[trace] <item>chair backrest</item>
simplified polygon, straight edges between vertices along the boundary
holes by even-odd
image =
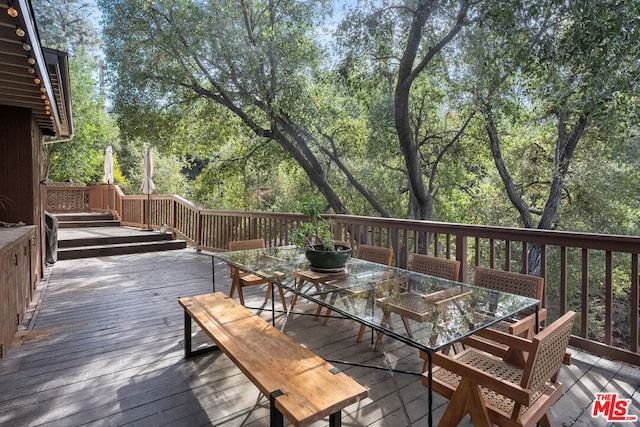
[[[392,262],[393,256],[393,250],[394,249],[370,245],[360,244],[359,243],[356,257],[367,261],[374,262],[390,266]]]
[[[253,239],[249,240],[245,240],[233,241],[228,242],[228,247],[229,251],[231,251],[257,249],[265,248],[265,243],[264,239]]]
[[[459,261],[445,258],[419,254],[413,254],[411,261],[410,270],[429,275],[455,281],[459,280],[459,275],[461,263]]]
[[[475,268],[473,285],[495,290],[537,299],[540,301],[540,307],[542,307],[542,300],[544,292],[544,278],[541,277],[494,269],[478,267]]]
[[[569,311],[546,328],[541,332],[535,335],[532,340],[534,350],[530,353],[525,366],[521,382],[522,387],[536,391],[542,389],[548,381],[555,382],[556,376],[563,362],[573,325],[575,316],[575,312]]]

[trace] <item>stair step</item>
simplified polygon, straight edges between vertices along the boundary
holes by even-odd
[[[60,222],[67,222],[71,221],[75,222],[82,221],[92,221],[109,220],[113,220],[114,218],[113,214],[109,213],[68,213],[64,214],[53,214],[58,220]]]
[[[120,226],[120,221],[116,220],[99,220],[95,221],[91,220],[83,220],[81,221],[59,221],[58,226],[60,228],[75,228],[98,227],[109,227]]]
[[[182,240],[167,240],[165,241],[130,243],[90,246],[86,246],[78,248],[63,248],[58,250],[57,255],[57,260],[66,260],[73,259],[97,257],[129,254],[182,249],[186,248],[186,242]]]
[[[146,234],[142,234],[126,236],[93,237],[62,239],[58,239],[58,248],[60,249],[91,246],[99,246],[123,244],[128,244],[159,241],[170,241],[173,236],[169,233],[150,232]]]

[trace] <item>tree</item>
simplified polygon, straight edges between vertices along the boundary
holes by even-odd
[[[95,20],[97,19],[94,1],[84,0],[33,0],[33,4],[36,14],[41,32],[41,39],[43,45],[73,54],[81,49],[87,51],[95,52],[99,45],[99,36],[96,30]]]
[[[119,148],[117,127],[111,118],[105,113],[104,102],[95,89],[95,83],[92,79],[92,73],[96,65],[96,61],[90,58],[84,50],[79,50],[69,59],[72,105],[75,127],[75,134],[73,140],[45,145],[45,163],[47,179],[60,182],[65,181],[70,181],[82,183],[101,183],[104,175],[104,151],[107,145],[112,144],[115,148]],[[114,175],[118,177],[122,177],[116,160]]]
[[[507,195],[519,214],[523,227],[546,229],[555,228],[560,222],[562,201],[566,199],[576,177],[574,161],[579,146],[593,139],[598,140],[608,133],[614,139],[622,118],[637,117],[636,99],[640,81],[640,70],[637,65],[640,37],[635,24],[640,9],[636,1],[616,2],[615,8],[609,9],[596,2],[587,4],[580,2],[560,3],[542,0],[513,7],[511,2],[485,2],[481,15],[485,19],[474,30],[474,37],[467,38],[469,69],[474,85],[474,94],[483,117],[488,142]],[[526,152],[528,174],[518,173],[516,168]],[[539,248],[533,248],[530,267],[533,272],[538,266]],[[516,149],[522,154],[514,156],[508,153]]]
[[[123,129],[132,124],[132,118],[148,117],[152,114],[179,115],[181,109],[198,99],[205,99],[227,109],[258,137],[256,144],[262,144],[262,140],[273,140],[298,163],[335,212],[346,213],[347,208],[328,177],[322,159],[323,132],[317,128],[316,103],[311,89],[322,57],[319,48],[312,40],[314,19],[323,15],[324,2],[270,1],[169,2],[127,1],[109,1],[100,2],[105,21],[106,49],[115,89],[115,109]],[[363,195],[366,189],[363,185],[357,187]],[[346,175],[353,185],[357,178]],[[126,13],[127,19],[121,19],[122,13]]]
[[[359,8],[350,15],[348,24],[343,26],[343,39],[348,48],[347,65],[365,66],[382,76],[385,83],[392,82],[393,117],[396,136],[403,162],[402,168],[408,184],[409,216],[420,219],[431,219],[433,215],[434,197],[438,190],[438,170],[447,154],[461,139],[471,119],[455,123],[447,122],[448,113],[437,115],[444,108],[453,108],[453,100],[444,96],[442,89],[446,84],[447,65],[445,51],[463,28],[470,9],[474,3],[468,0],[446,2],[424,1],[414,2],[399,1],[375,2],[367,8]],[[357,59],[362,51],[366,54],[366,60]],[[456,130],[451,125],[459,126]]]
[[[107,145],[118,146],[118,132],[115,124],[105,112],[104,98],[98,92],[96,83],[93,79],[98,63],[95,50],[99,43],[98,35],[91,20],[95,8],[92,2],[75,0],[54,1],[46,0],[34,0],[34,8],[38,23],[38,30],[44,46],[69,52],[69,67],[71,90],[71,99],[74,122],[74,138],[70,141],[45,145],[45,176],[51,181],[70,181],[84,183],[101,183],[104,173],[104,151]],[[116,156],[114,173],[119,182],[124,178],[119,170]]]

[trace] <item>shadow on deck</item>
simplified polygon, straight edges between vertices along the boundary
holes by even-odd
[[[178,297],[212,292],[212,258],[189,249],[173,251],[60,261],[47,271],[47,278],[40,290],[39,302],[31,308],[31,314],[6,357],[0,361],[0,425],[14,426],[51,425],[59,426],[96,425],[180,426],[231,425],[265,426],[269,424],[268,403],[226,356],[214,353],[187,360],[183,359],[183,313],[177,302]],[[562,368],[561,379],[565,386],[565,394],[552,411],[553,420],[560,425],[608,425],[602,418],[594,419],[589,414],[595,394],[602,391],[617,393],[631,400],[630,413],[640,415],[640,369],[573,350],[573,366]],[[335,364],[370,390],[368,398],[347,408],[343,416],[344,426],[385,426],[426,425],[427,393],[418,376],[362,367]],[[368,342],[356,343],[357,325],[351,321],[336,319],[323,326],[311,316],[291,315],[286,322],[285,332],[324,358],[353,361],[414,372],[419,371],[422,364],[418,351],[386,338],[384,352],[373,352]],[[216,263],[216,288],[226,292],[229,288],[228,267]],[[260,306],[264,295],[262,288],[246,290],[249,306]],[[436,421],[447,402],[434,393]],[[313,312],[315,305],[299,300],[295,311]],[[279,327],[285,317],[278,315]]]

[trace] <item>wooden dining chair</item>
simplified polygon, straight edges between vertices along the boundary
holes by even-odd
[[[392,248],[383,247],[363,244],[359,244],[357,248],[356,258],[389,266],[392,264],[393,257],[394,253]]]
[[[243,289],[250,286],[267,285],[264,302],[266,304],[272,292],[273,283],[263,278],[251,273],[241,270],[236,267],[230,266],[230,274],[232,281],[231,287],[229,295],[232,299],[236,289],[240,302],[244,307],[245,303]],[[265,248],[265,243],[264,239],[252,239],[250,240],[229,241],[228,246],[229,251],[233,251],[257,249]],[[283,289],[278,286],[279,295],[284,310],[287,310]]]
[[[457,281],[461,280],[459,279],[461,265],[460,261],[439,257],[421,254],[414,254],[411,259],[411,263],[409,269],[413,271],[432,276],[443,278],[448,280]]]
[[[392,248],[389,248],[371,245],[362,244],[358,244],[355,257],[356,258],[389,266],[392,264],[393,257],[394,253]],[[360,342],[364,334],[365,329],[364,325],[361,325],[357,336],[357,341]],[[332,312],[332,309],[326,308],[325,317],[323,321],[324,325],[328,324],[329,317]],[[315,313],[316,317],[320,315],[322,308],[323,307],[319,305]],[[333,282],[337,287],[341,281],[337,280],[335,281],[327,282],[327,284]]]
[[[435,367],[432,376],[433,390],[450,400],[440,421],[439,426],[456,426],[468,413],[474,426],[535,426],[537,422],[542,426],[550,426],[549,410],[562,395],[562,385],[558,380],[558,376],[568,344],[575,316],[575,312],[568,312],[530,340],[512,335],[494,335],[492,339],[517,349],[529,355],[524,366],[514,365],[491,353],[470,347],[452,356],[438,351],[432,355]],[[423,372],[422,384],[429,388],[428,374]]]
[[[521,313],[516,318],[509,321],[501,321],[492,325],[490,329],[495,332],[527,338],[531,338],[547,319],[547,310],[542,307],[542,303],[544,292],[544,278],[535,276],[489,268],[475,267],[473,285],[489,289],[537,299],[540,301],[537,308],[538,314],[538,327],[536,327],[536,314],[532,311]],[[469,346],[485,350],[489,348],[495,352],[496,345],[504,350],[501,356],[514,363],[524,363],[525,355],[507,346],[502,346],[483,336],[477,334],[463,340],[461,344],[462,348]],[[459,351],[461,345],[455,345],[450,348],[444,348],[445,352],[450,350]],[[568,352],[565,357],[565,363],[570,365],[571,357]]]
[[[461,264],[459,261],[445,258],[421,254],[413,254],[409,269],[416,272],[449,280],[455,281],[459,280]],[[378,351],[382,343],[383,333],[378,331],[374,347],[374,351]],[[408,318],[400,314],[403,324],[408,335],[412,336]],[[390,313],[385,312],[384,320],[390,323]],[[411,300],[411,295],[405,294],[406,299]],[[403,310],[404,314],[411,311]],[[416,298],[423,298],[420,296],[416,295]],[[390,306],[392,311],[394,306]]]
[[[547,320],[547,311],[542,307],[542,303],[544,294],[544,278],[541,277],[494,269],[475,267],[473,285],[499,291],[536,299],[540,301],[538,305],[538,318],[539,324]],[[513,323],[502,322],[494,326],[494,328],[502,329],[504,332],[529,338],[535,334],[535,313],[526,313],[520,320]]]

